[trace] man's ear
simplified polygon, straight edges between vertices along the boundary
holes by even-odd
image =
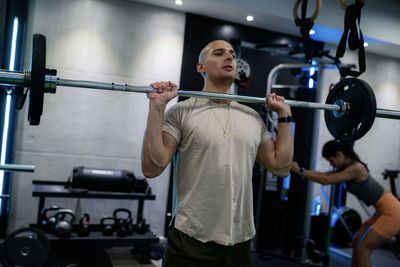
[[[205,76],[206,72],[205,74],[205,69],[204,64],[199,62],[200,63],[197,63],[196,67],[198,72],[203,76]]]

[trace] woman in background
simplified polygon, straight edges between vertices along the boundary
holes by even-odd
[[[400,203],[391,192],[386,192],[382,186],[370,175],[369,170],[366,164],[362,162],[349,143],[333,140],[326,143],[323,148],[322,153],[323,157],[334,167],[334,171],[322,172],[307,170],[301,167],[294,161],[291,166],[291,171],[300,175],[307,179],[324,185],[345,182],[347,191],[353,194],[368,206],[373,206],[376,210],[375,214],[364,223],[354,237],[352,242],[353,248],[352,267],[371,267],[371,255],[374,250],[385,243],[400,231]]]

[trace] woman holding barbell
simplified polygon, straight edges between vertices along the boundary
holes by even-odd
[[[372,266],[370,257],[373,251],[385,243],[400,231],[400,203],[390,192],[386,192],[382,186],[370,175],[369,170],[366,164],[362,162],[349,143],[334,140],[326,143],[323,148],[322,153],[323,156],[336,170],[327,172],[310,171],[300,167],[298,163],[294,161],[291,166],[291,171],[300,175],[312,181],[322,184],[333,184],[345,182],[347,190],[361,200],[368,206],[373,205],[376,210],[375,214],[364,223],[353,239],[353,248],[352,267],[367,267]]]

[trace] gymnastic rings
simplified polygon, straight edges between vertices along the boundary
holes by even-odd
[[[314,22],[318,16],[319,15],[322,3],[322,0],[316,0],[316,7],[311,17],[310,18],[311,22]],[[300,4],[302,1],[303,0],[296,0],[293,10],[293,16],[294,20],[299,19],[298,13],[298,9]]]

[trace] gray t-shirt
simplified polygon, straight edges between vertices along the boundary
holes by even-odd
[[[263,121],[257,112],[246,106],[233,101],[229,104],[225,103],[216,103],[209,99],[191,98],[171,107],[166,113],[163,130],[172,136],[178,144],[179,159],[175,183],[176,187],[176,199],[174,214],[175,218],[174,227],[194,238],[203,242],[212,241],[225,245],[231,245],[249,240],[255,235],[253,211],[252,172],[259,146],[271,138],[271,134],[267,131]]]

